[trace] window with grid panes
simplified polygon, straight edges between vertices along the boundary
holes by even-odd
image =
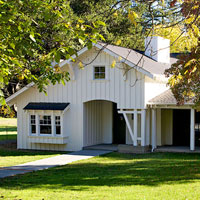
[[[105,70],[105,66],[95,66],[94,69],[94,79],[98,79],[96,80],[101,79],[105,79],[106,77]]]
[[[45,115],[44,116],[42,115],[39,116],[40,122],[39,120],[40,124],[39,122],[40,128],[40,134],[50,134],[52,133],[51,126],[51,116]]]
[[[61,133],[61,127],[60,120],[60,116],[55,116],[55,121],[56,131],[56,135],[60,135]]]
[[[36,134],[36,116],[35,115],[31,115],[30,117],[31,123],[30,121],[31,127],[31,134]]]

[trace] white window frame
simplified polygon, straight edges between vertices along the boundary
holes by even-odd
[[[34,110],[36,111],[30,111],[29,114],[29,136],[33,136],[50,137],[64,137],[63,134],[63,113],[60,111],[38,111]],[[40,133],[40,116],[51,116],[51,134],[44,134]],[[36,133],[32,134],[31,131],[31,115],[35,115],[36,129]],[[60,117],[60,124],[61,134],[56,134],[56,128],[55,117],[58,116]]]
[[[39,125],[39,135],[45,136],[49,136],[53,134],[52,125],[52,118],[51,114],[47,115],[49,114],[43,114],[45,115],[41,114],[39,116],[39,123],[38,121]],[[41,126],[50,126],[51,128],[51,133],[41,133]],[[41,121],[40,117],[44,118],[41,120],[45,121],[44,117],[50,117],[50,124],[46,123],[48,124],[43,123],[42,125],[40,122]],[[48,119],[47,121],[49,121]]]
[[[96,65],[94,66],[93,67],[93,80],[98,80],[96,81],[101,80],[106,80],[107,76],[106,74],[107,74],[106,70],[106,66],[104,65]],[[105,71],[104,70],[105,77],[103,78],[95,78],[95,72],[96,74],[95,69],[96,68],[98,67],[104,67]],[[101,73],[103,74],[103,72],[99,72],[98,74],[102,74]]]
[[[57,135],[61,135],[61,117],[62,116],[58,115],[53,116],[55,117],[55,133],[56,137]],[[56,129],[58,127],[60,127],[60,134],[57,134]],[[57,119],[56,118],[59,118],[59,120]]]
[[[29,121],[30,125],[29,124],[30,128],[30,134],[35,135],[36,135],[37,129],[36,131],[36,129],[37,125],[36,124],[37,119],[36,118],[36,115],[32,114],[30,114],[30,116],[29,120],[30,119]],[[32,131],[32,126],[35,125],[35,129],[36,132],[34,133]],[[32,119],[33,120],[35,121],[35,123],[32,123]],[[35,118],[35,119],[33,119],[31,117],[34,116]]]

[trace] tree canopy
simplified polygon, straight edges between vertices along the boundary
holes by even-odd
[[[54,84],[58,82],[64,83],[69,80],[69,74],[61,70],[58,64],[53,67],[51,62],[59,63],[61,59],[68,59],[85,45],[90,49],[93,43],[95,43],[99,40],[114,44],[136,49],[144,50],[144,37],[154,34],[173,39],[172,46],[173,51],[192,52],[180,57],[179,61],[168,70],[166,72],[166,76],[170,77],[169,82],[171,88],[177,99],[179,104],[192,99],[198,104],[200,101],[200,95],[199,75],[200,71],[199,60],[199,44],[199,22],[200,2],[196,0],[110,0],[72,0],[68,1],[60,0],[0,0],[0,104],[5,104],[3,89],[11,82],[23,81],[24,83],[35,82],[40,91],[45,91],[45,86],[50,83]]]

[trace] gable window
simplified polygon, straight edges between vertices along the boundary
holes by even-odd
[[[61,133],[61,129],[60,116],[55,116],[55,121],[56,131],[56,135],[60,135]]]
[[[100,80],[101,79],[105,79],[106,77],[105,70],[105,66],[95,66],[94,69],[94,79]]]
[[[52,133],[51,126],[51,116],[45,115],[44,116],[40,115],[39,118],[40,133],[41,134],[50,134]]]
[[[35,115],[31,115],[30,118],[31,122],[30,120],[31,130],[31,134],[36,134],[36,116]]]

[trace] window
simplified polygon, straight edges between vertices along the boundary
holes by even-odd
[[[56,135],[60,135],[61,133],[61,129],[60,120],[60,116],[55,116],[55,121],[56,131]]]
[[[35,115],[31,115],[31,119],[30,117],[31,121],[30,123],[31,125],[31,134],[36,134],[36,116]]]
[[[42,116],[41,115],[39,116],[40,122],[40,134],[51,134],[52,133],[51,126],[51,116],[46,116],[48,115]]]
[[[105,79],[105,66],[95,66],[94,69],[94,79]]]

